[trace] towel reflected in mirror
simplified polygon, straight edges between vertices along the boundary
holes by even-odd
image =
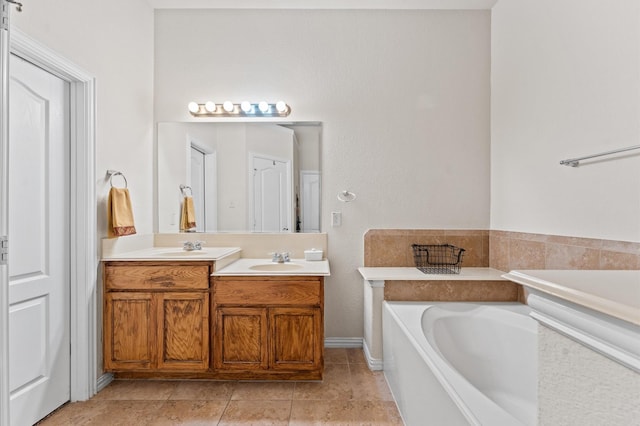
[[[193,199],[191,196],[185,196],[182,206],[180,225],[180,230],[183,232],[191,232],[195,231],[196,225],[195,211]]]

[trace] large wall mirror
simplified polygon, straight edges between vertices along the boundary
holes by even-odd
[[[201,232],[262,232],[267,233],[320,232],[321,167],[320,163],[321,123],[190,123],[168,122],[158,124],[157,176],[158,202],[158,232],[163,233],[180,232],[180,218],[185,196],[193,196],[196,226],[192,231]]]

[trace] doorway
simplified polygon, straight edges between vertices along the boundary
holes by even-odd
[[[69,285],[68,313],[70,320],[70,344],[66,348],[66,353],[70,352],[70,386],[68,399],[72,401],[86,400],[95,394],[97,388],[108,383],[97,379],[96,302],[98,257],[96,244],[97,232],[96,216],[95,139],[95,78],[71,62],[25,35],[17,29],[12,28],[9,46],[11,53],[63,80],[68,84],[70,113],[69,118],[69,159],[67,163],[69,208],[67,229],[69,249],[69,257],[74,261],[68,265]],[[10,424],[10,372],[12,368],[9,363],[9,316],[8,267],[0,265],[0,282],[5,290],[0,292],[0,328],[7,331],[0,334],[0,424]],[[0,199],[4,200],[0,208],[0,235],[8,235],[9,197],[9,161],[8,154],[8,131],[0,137],[0,187]],[[0,44],[0,56],[6,65],[9,61],[9,53],[4,45]],[[7,129],[9,124],[6,111],[0,118],[0,128]],[[6,90],[9,85],[9,76],[4,67],[1,74]],[[14,253],[13,241],[9,240],[9,259]],[[2,96],[6,101],[7,91],[2,91]]]
[[[189,165],[190,171],[190,182],[194,204],[196,221],[196,232],[216,232],[218,219],[217,210],[217,158],[216,151],[211,149],[206,145],[188,136],[189,141],[190,157]]]

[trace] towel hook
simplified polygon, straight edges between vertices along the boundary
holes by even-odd
[[[126,178],[122,172],[114,170],[107,170],[107,174],[110,176],[109,179],[110,186],[113,188],[114,186],[112,180],[114,176],[120,176],[123,178],[125,186],[124,187],[125,189],[128,188],[128,183],[126,179]]]
[[[188,196],[186,193],[187,188],[190,191],[190,195],[193,196],[193,192],[191,187],[183,184],[180,184],[180,189],[184,197]]]

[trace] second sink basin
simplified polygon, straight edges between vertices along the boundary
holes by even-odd
[[[291,271],[295,270],[302,269],[302,266],[298,264],[288,263],[267,263],[265,264],[259,264],[250,266],[249,269],[257,271]]]

